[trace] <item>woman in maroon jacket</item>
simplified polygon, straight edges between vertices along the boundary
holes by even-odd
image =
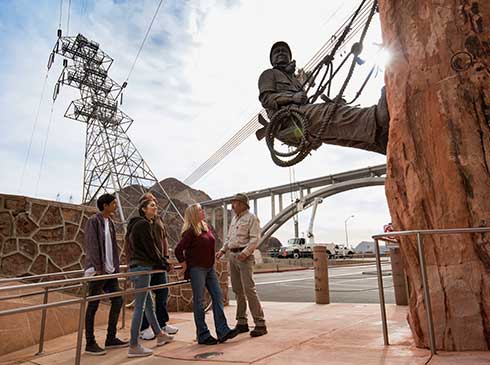
[[[182,264],[188,278],[190,277],[193,296],[193,310],[197,333],[198,344],[212,345],[218,342],[223,342],[234,337],[238,334],[238,330],[229,328],[225,317],[222,296],[217,275],[214,269],[215,257],[215,239],[211,231],[204,220],[205,218],[204,212],[199,204],[193,204],[186,208],[184,215],[184,224],[182,230],[182,237],[175,249],[175,254],[178,260]],[[204,299],[204,288],[207,288],[212,300],[212,306],[216,332],[218,339],[214,338],[211,334],[205,322]]]

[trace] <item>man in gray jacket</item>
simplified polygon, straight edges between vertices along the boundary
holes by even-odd
[[[117,210],[117,202],[115,196],[108,194],[104,194],[97,199],[97,206],[100,211],[88,219],[85,229],[85,276],[111,274],[119,272],[119,250],[117,244],[114,224],[110,216]],[[111,298],[111,305],[107,330],[107,335],[105,343],[105,349],[114,348],[127,347],[130,343],[121,340],[116,337],[118,317],[122,306],[122,296]],[[103,355],[107,352],[97,345],[94,334],[94,323],[95,315],[100,301],[92,301],[88,303],[85,317],[86,337],[86,353],[93,355]],[[109,293],[120,291],[117,278],[102,280],[90,281],[88,285],[88,295],[91,296],[101,294],[104,292]]]

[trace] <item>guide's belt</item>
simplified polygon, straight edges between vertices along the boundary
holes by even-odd
[[[230,248],[230,252],[235,253],[237,253],[242,251],[247,247],[245,246],[237,248]]]

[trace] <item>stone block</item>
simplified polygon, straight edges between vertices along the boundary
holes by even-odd
[[[32,264],[29,270],[29,272],[36,275],[37,274],[42,274],[46,273],[47,263],[47,257],[44,255],[38,255],[37,257]]]
[[[82,216],[82,210],[71,209],[66,207],[62,209],[62,212],[64,220],[72,223],[79,224]]]
[[[51,228],[43,228],[39,229],[37,233],[32,237],[36,242],[40,243],[44,243],[59,242],[63,241],[64,227],[60,226],[61,227]]]
[[[45,213],[44,214],[40,222],[40,225],[44,227],[51,227],[61,225],[63,224],[63,219],[62,217],[60,208],[57,206],[49,206]]]
[[[15,254],[4,257],[2,259],[0,267],[0,274],[8,276],[19,276],[27,274],[32,261],[31,259],[19,253],[15,253]]]
[[[26,212],[28,207],[27,200],[25,197],[18,197],[8,196],[10,197],[5,197],[4,206],[6,210],[11,210],[15,214],[17,214],[21,212]]]
[[[76,242],[78,242],[83,248],[85,244],[84,233],[84,232],[80,229],[76,237]]]
[[[78,263],[83,250],[81,248],[76,242],[65,242],[58,244],[40,245],[40,251],[48,256],[57,266],[61,268]]]
[[[4,235],[6,237],[11,236],[13,231],[13,217],[10,212],[5,211],[1,211],[3,212],[0,212],[0,234]]]
[[[67,241],[71,240],[75,240],[77,232],[79,227],[78,224],[74,224],[70,223],[66,222],[68,223],[65,223],[64,232],[64,240],[68,240]]]
[[[15,238],[8,238],[4,243],[3,248],[2,255],[6,255],[18,251],[17,239]]]
[[[35,222],[31,219],[27,213],[21,213],[16,216],[15,221],[15,227],[16,235],[19,237],[30,237],[38,228],[38,227]]]
[[[47,262],[47,273],[59,272],[63,270],[62,269],[56,266],[52,260],[48,257]]]
[[[20,252],[31,258],[35,258],[38,253],[38,246],[33,240],[29,239],[20,238],[18,242],[18,247]]]
[[[30,211],[30,215],[33,220],[37,223],[39,222],[44,213],[47,208],[47,204],[41,204],[32,202]]]

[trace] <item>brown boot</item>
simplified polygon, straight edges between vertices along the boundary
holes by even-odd
[[[266,326],[257,326],[250,332],[250,336],[253,337],[257,337],[262,336],[266,334],[267,334],[267,330]]]

